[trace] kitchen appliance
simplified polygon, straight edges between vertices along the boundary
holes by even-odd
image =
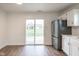
[[[72,34],[72,32],[71,27],[67,27],[67,20],[54,20],[53,22],[52,20],[51,26],[52,38],[52,43],[53,47],[59,50],[62,50],[62,35],[65,34],[63,35],[68,35]]]

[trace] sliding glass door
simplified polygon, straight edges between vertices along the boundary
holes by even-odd
[[[26,22],[26,44],[44,44],[44,20],[42,19],[27,19]]]
[[[35,28],[34,24],[34,20],[32,19],[28,20],[26,22],[26,44],[34,44],[34,28],[35,30],[34,26]]]
[[[36,24],[35,27],[35,44],[43,44],[44,42],[44,37],[43,39],[44,32],[43,34],[44,26],[44,20],[38,19],[36,19],[35,24]]]

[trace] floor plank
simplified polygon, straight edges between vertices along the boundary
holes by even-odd
[[[0,55],[3,56],[64,56],[64,53],[62,51],[58,51],[51,46],[47,46],[39,45],[31,45],[27,46],[7,46],[0,50]]]

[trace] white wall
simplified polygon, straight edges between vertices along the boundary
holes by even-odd
[[[7,45],[24,45],[25,41],[25,25],[26,19],[31,19],[29,18],[38,19],[44,19],[45,23],[44,21],[45,24],[43,25],[45,25],[44,30],[44,40],[45,38],[44,42],[46,42],[43,44],[47,45],[51,45],[52,44],[51,41],[51,21],[56,19],[57,14],[55,13],[8,13],[8,34],[9,44]]]
[[[7,41],[7,23],[6,16],[5,12],[0,10],[0,49],[4,47],[5,45],[6,47]]]

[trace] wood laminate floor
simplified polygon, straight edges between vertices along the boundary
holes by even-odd
[[[63,52],[62,51],[58,51],[51,46],[47,46],[37,45],[33,46],[35,45],[32,45],[28,46],[7,46],[0,50],[0,55],[7,56],[64,56]]]

